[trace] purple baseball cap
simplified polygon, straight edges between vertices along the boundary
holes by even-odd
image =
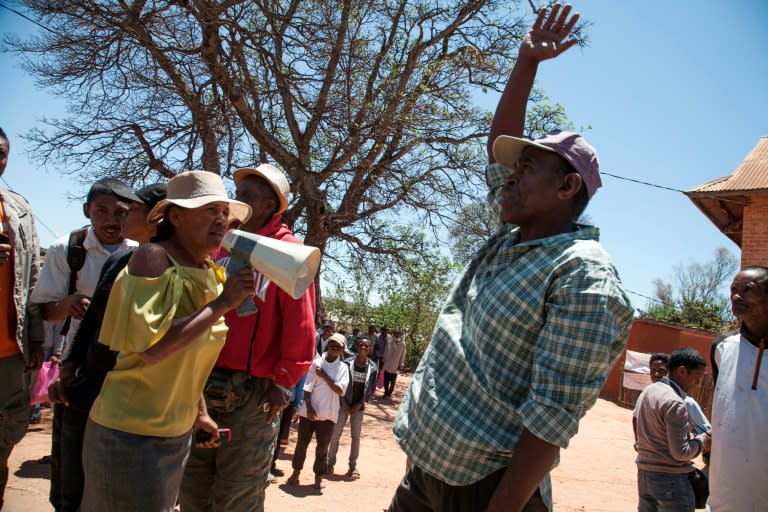
[[[520,138],[503,135],[497,137],[493,144],[493,155],[495,160],[504,166],[512,168],[519,158],[526,147],[531,146],[547,151],[553,152],[559,155],[569,162],[582,178],[590,199],[602,184],[599,172],[599,165],[597,151],[578,133],[555,130],[541,138],[534,140]]]

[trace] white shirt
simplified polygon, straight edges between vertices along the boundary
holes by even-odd
[[[768,443],[765,438],[768,427],[768,352],[764,353],[756,390],[751,389],[759,349],[750,343],[739,334],[735,334],[722,341],[715,350],[715,360],[719,368],[719,374],[714,393],[712,412],[712,445],[709,477],[710,495],[707,505],[710,512],[768,512]]]
[[[349,369],[339,356],[334,362],[328,362],[325,358],[327,353],[316,358],[309,369],[304,387],[304,392],[310,392],[312,405],[316,414],[315,421],[324,421],[329,420],[335,423],[338,417],[338,411],[340,406],[339,399],[346,391],[349,381]],[[326,382],[316,374],[316,367],[322,368],[325,372],[341,389],[341,395],[336,394]],[[306,401],[298,412],[300,416],[307,417]]]
[[[35,303],[46,303],[58,301],[68,296],[70,268],[66,258],[69,239],[69,234],[55,241],[47,250],[43,266],[37,283],[31,295],[30,302]],[[78,273],[75,292],[91,297],[95,289],[102,268],[111,253],[100,243],[90,225],[83,245],[87,253],[83,267]],[[66,340],[71,340],[79,325],[79,320],[72,319]],[[116,250],[139,246],[137,242],[125,238]],[[67,341],[63,358],[67,357],[69,350],[69,344]],[[58,341],[53,344],[55,350],[59,345]],[[56,330],[57,337],[60,331]]]

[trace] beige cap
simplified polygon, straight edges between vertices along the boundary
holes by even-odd
[[[167,185],[167,197],[155,205],[148,215],[149,224],[156,222],[163,218],[168,207],[174,205],[185,208],[197,208],[215,202],[229,202],[230,210],[229,222],[237,221],[244,222],[251,216],[251,209],[249,205],[229,198],[222,180],[219,175],[206,171],[195,170],[185,172],[177,175],[170,180]]]
[[[282,213],[287,209],[290,190],[288,180],[282,172],[273,166],[265,163],[254,168],[250,167],[241,168],[236,170],[233,176],[235,184],[238,186],[241,180],[250,175],[256,175],[266,180],[271,186],[275,192],[279,201],[278,214]]]
[[[339,333],[335,333],[328,338],[329,343],[332,340],[338,343],[344,348],[346,345],[346,340],[344,336]]]

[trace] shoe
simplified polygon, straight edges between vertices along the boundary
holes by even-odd
[[[273,475],[276,477],[280,477],[284,476],[284,471],[278,468],[273,464],[270,470],[271,475]]]
[[[346,477],[352,480],[355,480],[360,479],[360,475],[359,471],[355,468],[351,469],[347,472]]]

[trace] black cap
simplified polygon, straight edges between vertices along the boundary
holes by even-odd
[[[153,183],[155,184],[148,185],[136,191],[135,195],[137,196],[138,201],[146,205],[149,210],[152,210],[157,203],[166,198],[167,190],[167,185],[164,183]]]
[[[90,203],[94,196],[103,194],[106,195],[112,195],[120,200],[127,202],[139,202],[140,200],[126,184],[119,180],[114,178],[105,178],[100,180],[99,180],[92,185],[86,197],[86,203]]]

